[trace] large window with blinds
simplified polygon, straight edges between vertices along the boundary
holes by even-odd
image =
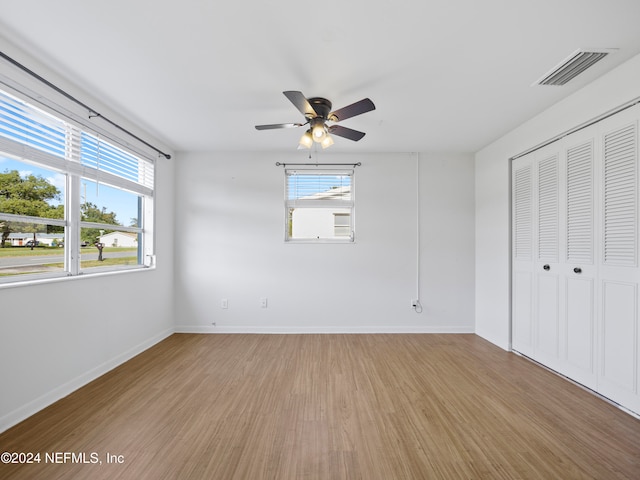
[[[153,237],[154,161],[135,154],[115,142],[81,125],[70,121],[62,115],[57,116],[6,91],[0,92],[0,283],[95,272],[142,268],[153,264],[154,252]]]
[[[285,240],[296,242],[326,242],[349,243],[354,241],[354,179],[353,170],[285,170]]]

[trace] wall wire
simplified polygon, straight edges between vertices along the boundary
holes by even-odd
[[[416,291],[415,302],[413,306],[415,313],[422,313],[423,309],[420,300],[420,265],[421,241],[420,228],[421,224],[420,217],[420,155],[417,151],[415,155],[416,163]]]

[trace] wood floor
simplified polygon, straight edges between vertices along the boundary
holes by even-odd
[[[106,375],[0,435],[0,452],[40,452],[40,464],[0,465],[1,479],[366,479],[640,479],[640,421],[591,394],[517,355],[507,353],[474,335],[200,335],[176,334]],[[72,463],[81,459],[103,463]]]

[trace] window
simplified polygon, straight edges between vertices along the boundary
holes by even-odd
[[[342,237],[349,236],[351,231],[351,217],[350,213],[339,213],[335,212],[334,215],[334,235],[337,237]]]
[[[285,170],[285,183],[286,241],[311,242],[354,242],[354,203],[353,170],[319,170]]]
[[[0,91],[0,234],[0,282],[4,283],[36,277],[71,275],[99,271],[139,268],[150,265],[154,250],[152,233],[153,215],[154,161],[138,156],[84,126],[50,114],[4,91]]]

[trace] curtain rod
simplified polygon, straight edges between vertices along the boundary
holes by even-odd
[[[362,165],[361,162],[353,163],[284,163],[276,162],[275,165],[280,166],[286,167],[287,165],[298,166],[317,166],[315,167],[322,166],[351,166],[356,167]]]
[[[7,55],[4,52],[0,51],[0,56],[10,63],[22,70],[61,95],[87,110],[89,114],[89,118],[93,118],[97,117],[103,120],[139,142],[150,148],[167,159],[171,159],[171,155],[160,150],[136,135],[98,112],[62,89]]]

